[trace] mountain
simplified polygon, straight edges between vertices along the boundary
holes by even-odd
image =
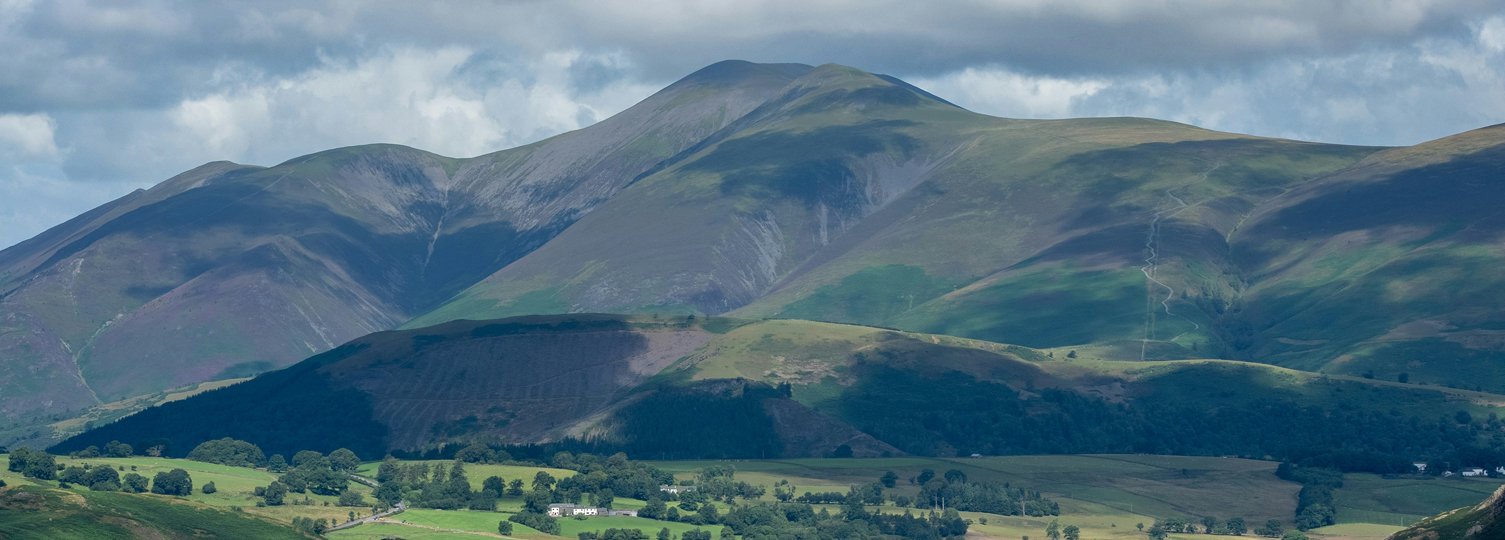
[[[697,143],[754,109],[810,67],[725,62],[703,69],[606,121],[530,145],[470,159],[453,159],[391,144],[344,148],[303,156],[271,168],[213,162],[112,202],[0,253],[0,412],[9,417],[69,411],[209,379],[242,376],[284,366],[362,335],[396,326],[541,245],[660,162]]]
[[[1491,204],[1505,187],[1505,127],[1491,127],[1403,149],[1327,145],[1220,133],[1168,122],[1127,118],[1034,121],[997,118],[971,113],[893,79],[829,64],[812,70],[742,121],[631,186],[554,239],[404,326],[537,313],[642,312],[793,318],[874,325],[1040,347],[1097,347],[1119,359],[1229,358],[1337,373],[1505,391],[1505,372],[1493,368],[1501,358],[1501,296],[1499,213]]]
[[[1402,149],[1320,144],[1216,132],[1171,122],[1130,118],[1019,120],[975,114],[897,79],[832,64],[817,67],[726,62],[704,68],[607,121],[531,145],[464,160],[388,145],[345,148],[301,157],[271,168],[214,163],[116,201],[0,253],[0,408],[7,416],[62,415],[101,403],[216,378],[245,376],[288,365],[374,331],[529,315],[611,313],[802,319],[882,327],[1136,362],[1214,358],[1307,370],[1505,393],[1502,291],[1499,194],[1505,161],[1505,127],[1494,126]],[[554,436],[545,431],[516,432],[517,439]],[[398,432],[403,445],[423,438]]]
[[[663,316],[555,315],[484,321],[455,321],[432,327],[375,333],[277,372],[153,408],[71,438],[50,449],[59,453],[118,440],[140,447],[164,446],[169,455],[183,455],[202,441],[230,437],[254,442],[270,454],[347,447],[364,457],[474,442],[518,444],[551,443],[565,448],[660,458],[746,458],[856,456],[1082,453],[1142,453],[1255,456],[1378,472],[1404,472],[1414,459],[1505,456],[1483,423],[1457,419],[1459,410],[1478,418],[1505,412],[1505,396],[1362,379],[1324,376],[1258,364],[1221,360],[1113,361],[1075,350],[1047,350],[952,337],[810,321]]]
[[[1477,505],[1451,511],[1418,522],[1406,529],[1392,535],[1386,540],[1480,540],[1505,537],[1505,520],[1501,517],[1505,512],[1505,487],[1501,487],[1489,498]]]

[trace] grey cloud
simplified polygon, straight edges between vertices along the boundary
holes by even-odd
[[[423,2],[317,0],[205,1],[0,0],[0,115],[44,115],[55,122],[51,156],[0,147],[0,247],[132,188],[147,186],[206,161],[224,159],[267,165],[304,153],[350,144],[394,142],[461,156],[530,142],[602,119],[695,69],[729,58],[766,62],[841,63],[914,81],[944,97],[980,112],[1013,116],[1140,115],[1184,121],[1216,129],[1337,142],[1404,145],[1505,119],[1501,48],[1505,48],[1505,8],[1496,0],[1270,0],[1258,2],[1210,0],[961,0],[942,3],[901,0],[585,1],[444,0]],[[42,145],[27,135],[0,144]],[[1496,20],[1495,38],[1487,38],[1480,24]]]

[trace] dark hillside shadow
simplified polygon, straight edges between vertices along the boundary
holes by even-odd
[[[1260,263],[1279,254],[1262,251],[1257,247],[1271,240],[1303,240],[1313,237],[1328,237],[1352,231],[1401,226],[1425,227],[1437,230],[1459,230],[1468,225],[1491,233],[1505,230],[1505,221],[1482,219],[1500,212],[1505,201],[1505,145],[1498,145],[1476,153],[1458,157],[1450,161],[1403,171],[1377,181],[1353,183],[1334,183],[1324,187],[1314,196],[1277,212],[1242,234],[1239,243],[1245,245],[1250,262]]]

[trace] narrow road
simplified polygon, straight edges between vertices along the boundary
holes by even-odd
[[[395,507],[385,512],[371,516],[345,522],[330,528],[329,531],[340,530],[356,526],[365,523],[377,522],[379,519],[400,513],[406,510],[407,508],[404,502],[399,502]]]
[[[1174,296],[1176,290],[1155,278],[1157,269],[1160,244],[1160,225],[1162,221],[1191,206],[1174,194],[1175,190],[1185,188],[1206,181],[1211,172],[1220,167],[1221,163],[1213,163],[1212,167],[1205,171],[1197,181],[1164,190],[1166,195],[1175,202],[1176,206],[1155,212],[1150,223],[1145,246],[1148,251],[1148,256],[1145,260],[1145,265],[1140,269],[1148,281],[1166,290],[1166,296],[1160,301],[1166,316],[1175,316],[1169,306],[1169,302]],[[1147,308],[1144,336],[1141,349],[1141,361],[1146,360],[1148,342],[1154,337],[1154,314],[1152,308]],[[1178,316],[1194,325],[1193,331],[1200,329],[1199,324],[1183,316]],[[1182,333],[1171,341],[1186,334]]]

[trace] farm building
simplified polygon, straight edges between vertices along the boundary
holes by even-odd
[[[663,492],[667,492],[673,494],[677,494],[696,490],[696,486],[663,485],[658,488]]]
[[[1461,476],[1468,477],[1476,477],[1487,476],[1485,469],[1478,467],[1465,467],[1460,472]]]
[[[548,515],[552,517],[593,516],[621,516],[638,517],[638,510],[626,509],[615,509],[585,506],[573,504],[556,503],[549,506],[548,511]]]

